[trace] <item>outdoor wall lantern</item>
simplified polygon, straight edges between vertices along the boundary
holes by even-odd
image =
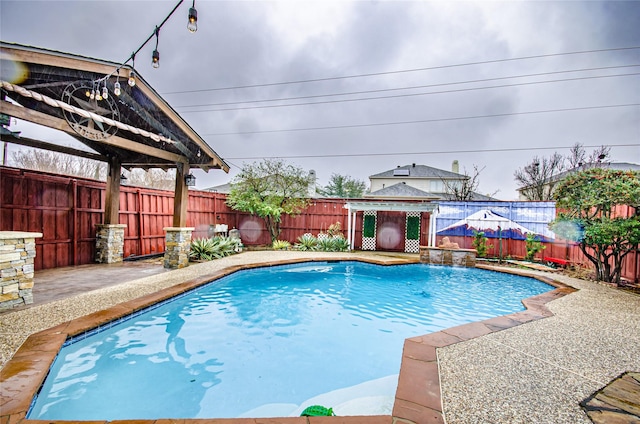
[[[184,177],[186,186],[191,187],[196,185],[196,177],[192,174],[190,173]]]

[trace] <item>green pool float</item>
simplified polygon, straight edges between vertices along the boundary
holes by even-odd
[[[332,408],[327,408],[323,406],[317,405],[313,405],[306,408],[305,408],[301,414],[301,416],[335,416],[335,415]]]

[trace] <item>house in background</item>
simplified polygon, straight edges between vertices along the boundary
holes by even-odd
[[[317,178],[315,170],[309,170],[309,177],[308,196],[311,198],[317,198],[321,197],[317,192]],[[232,186],[231,188],[232,182],[227,183],[202,189],[202,191],[212,192],[226,194],[230,194]]]
[[[392,200],[456,200],[452,194],[448,192],[447,187],[460,186],[471,177],[459,173],[459,165],[456,159],[452,164],[452,170],[448,171],[423,165],[412,164],[398,167],[369,177],[370,183],[370,191],[363,197],[370,198]],[[484,201],[497,199],[474,192],[470,200],[480,200]]]
[[[621,162],[597,162],[595,163],[588,163],[566,171],[557,174],[547,180],[544,185],[544,193],[552,193],[556,185],[566,177],[571,174],[585,170],[590,168],[597,167],[608,169],[626,171],[624,170],[640,171],[640,165],[631,163]],[[525,186],[517,189],[518,193],[518,197],[520,201],[526,201],[531,199],[531,195],[529,194],[534,186]]]

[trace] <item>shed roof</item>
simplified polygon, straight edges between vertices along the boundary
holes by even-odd
[[[123,167],[160,168],[173,168],[179,163],[206,170],[216,168],[229,172],[229,167],[218,155],[160,95],[137,73],[135,87],[127,84],[130,66],[82,56],[12,43],[0,42],[2,92],[9,100],[0,101],[0,111],[4,114],[66,132],[96,152],[103,158],[119,158]],[[98,84],[100,89],[106,84],[109,96],[102,100],[91,99],[85,94],[95,87],[95,81],[108,77]],[[18,143],[22,142],[19,137],[3,134],[2,140]],[[121,96],[114,95],[115,82],[120,82]]]

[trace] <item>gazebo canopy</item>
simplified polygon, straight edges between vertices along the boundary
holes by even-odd
[[[144,79],[137,74],[133,88],[127,82],[132,67],[111,62],[33,47],[10,43],[0,42],[2,98],[0,113],[66,132],[99,154],[83,154],[82,150],[60,147],[43,141],[26,139],[4,132],[1,140],[108,161],[117,160],[124,168],[182,168],[221,169],[228,173],[229,167],[217,154],[160,96]],[[120,95],[116,97],[115,82],[120,84]],[[101,98],[105,86],[109,95],[105,98]],[[100,96],[89,96],[93,90]]]

